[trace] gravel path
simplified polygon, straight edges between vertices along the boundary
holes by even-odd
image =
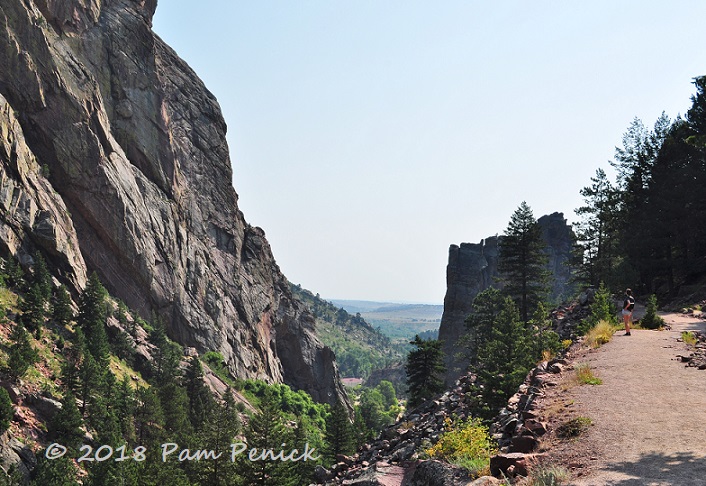
[[[569,448],[578,450],[577,456],[588,460],[589,467],[582,470],[583,476],[575,478],[570,484],[577,486],[602,485],[630,486],[681,485],[685,486],[706,485],[706,372],[686,367],[675,357],[680,354],[687,354],[685,345],[677,340],[683,330],[705,330],[704,320],[688,316],[673,314],[662,315],[673,329],[666,331],[632,330],[632,336],[625,336],[623,331],[616,332],[611,342],[582,357],[580,361],[588,363],[596,375],[603,380],[603,384],[595,386],[586,385],[573,387],[567,392],[573,414],[591,418],[594,425]]]

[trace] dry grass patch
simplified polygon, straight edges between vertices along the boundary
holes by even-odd
[[[574,366],[575,376],[575,381],[579,384],[599,385],[602,384],[602,380],[595,375],[590,367],[587,363],[579,363]]]
[[[584,342],[587,346],[595,349],[610,341],[616,329],[616,327],[607,321],[601,320],[587,332]]]

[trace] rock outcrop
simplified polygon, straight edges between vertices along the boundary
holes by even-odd
[[[498,242],[501,237],[493,236],[486,239],[477,244],[465,243],[450,246],[447,270],[447,290],[444,302],[444,309],[439,331],[439,339],[443,341],[447,370],[446,381],[451,384],[458,378],[467,365],[459,354],[463,350],[458,345],[458,339],[465,333],[465,320],[472,310],[472,302],[476,295],[491,286],[499,288],[501,284],[496,279],[498,275]],[[548,258],[547,267],[552,276],[551,285],[551,298],[559,300],[570,293],[570,273],[566,264],[570,258],[573,239],[571,229],[562,213],[554,213],[538,219],[546,245],[546,253]]]
[[[110,292],[147,318],[154,312],[166,321],[170,337],[201,352],[212,350],[222,353],[234,376],[286,383],[310,393],[317,400],[332,403],[345,396],[331,351],[315,338],[313,316],[294,298],[273,257],[263,231],[247,224],[237,204],[225,135],[227,129],[217,102],[190,68],[150,30],[156,5],[156,0],[31,0],[4,2],[0,6],[0,118],[1,246],[24,259],[36,248],[46,254],[51,267],[76,289],[83,287],[87,270],[96,271]]]

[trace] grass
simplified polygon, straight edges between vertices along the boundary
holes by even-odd
[[[590,347],[595,349],[610,341],[617,327],[606,321],[601,320],[587,332],[584,342]]]
[[[591,418],[579,416],[560,425],[556,430],[557,437],[564,439],[569,439],[577,437],[586,431],[593,423]]]
[[[577,363],[574,368],[576,381],[580,384],[598,385],[602,384],[602,380],[594,375],[594,374],[590,367],[587,363]]]
[[[692,346],[696,344],[698,340],[695,335],[691,332],[687,331],[683,331],[681,334],[682,341],[688,345],[692,345]]]
[[[563,484],[567,484],[571,477],[569,470],[562,466],[554,465],[539,465],[531,469],[526,486],[557,486]]]

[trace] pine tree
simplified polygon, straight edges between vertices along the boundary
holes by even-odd
[[[417,348],[408,354],[406,364],[407,382],[409,389],[409,401],[410,407],[415,407],[434,395],[444,390],[443,374],[446,372],[443,363],[443,352],[441,348],[441,341],[435,340],[422,340],[417,334],[414,340],[409,343]]]
[[[37,465],[33,471],[33,478],[29,485],[34,486],[45,486],[49,485],[56,486],[74,486],[78,484],[78,472],[73,462],[69,457],[68,454],[55,460],[48,460],[43,453],[37,455],[38,459]]]
[[[479,413],[487,418],[494,416],[516,390],[539,357],[532,353],[537,349],[531,339],[531,332],[519,317],[518,310],[511,298],[506,297],[495,315],[490,336],[478,351],[478,363],[474,370],[483,386],[482,394],[487,408]]]
[[[54,416],[50,422],[48,429],[51,439],[68,447],[75,451],[77,451],[85,436],[81,428],[83,424],[81,414],[76,405],[75,397],[70,392],[66,392],[62,403],[62,407]]]
[[[591,178],[592,185],[582,188],[581,194],[584,198],[584,205],[574,211],[582,219],[574,226],[580,250],[579,272],[583,277],[583,283],[596,286],[602,281],[613,281],[619,256],[619,245],[618,236],[620,224],[619,217],[619,191],[609,181],[605,171],[598,169],[595,177]]]
[[[23,312],[22,321],[28,331],[33,332],[38,339],[41,334],[41,331],[44,326],[46,311],[46,301],[38,284],[34,283],[26,294],[21,306]]]
[[[3,434],[9,427],[14,415],[14,408],[12,402],[8,393],[5,388],[0,387],[0,434]]]
[[[330,464],[335,464],[337,454],[349,455],[354,452],[353,433],[352,426],[347,409],[344,404],[339,401],[332,409],[326,421],[326,441],[327,445],[325,457]]]
[[[209,417],[211,412],[215,405],[212,394],[203,380],[203,370],[199,357],[194,357],[189,364],[185,376],[185,386],[189,402],[188,414],[191,424],[196,431],[200,430],[204,425],[205,420]]]
[[[90,276],[86,286],[79,300],[79,312],[76,320],[78,326],[84,333],[86,340],[86,346],[88,351],[98,363],[103,367],[107,366],[109,354],[109,349],[107,335],[105,328],[105,324],[107,319],[107,313],[106,302],[107,292],[100,282],[96,273],[94,271]]]
[[[39,355],[30,342],[30,336],[22,324],[16,324],[10,336],[11,345],[9,351],[8,363],[10,374],[15,378],[21,378],[31,366],[39,360]]]
[[[34,262],[30,283],[30,285],[36,285],[39,289],[44,302],[49,302],[52,294],[53,284],[51,275],[47,267],[46,262],[39,252],[35,252],[33,256]]]
[[[52,317],[60,326],[64,326],[74,319],[71,298],[65,286],[61,284],[56,292]]]
[[[293,439],[292,432],[283,424],[283,418],[278,406],[280,401],[268,390],[261,399],[260,411],[252,416],[245,432],[248,450],[256,449],[261,452],[267,450],[279,451],[287,448],[287,444],[291,444]],[[244,477],[247,485],[274,486],[294,486],[298,484],[296,478],[292,477],[289,470],[292,464],[265,459],[259,460],[246,460],[241,458],[241,465]]]
[[[538,303],[546,298],[548,291],[548,273],[546,269],[547,256],[544,252],[545,247],[540,228],[529,206],[523,201],[520,206],[513,214],[506,230],[499,242],[499,250],[498,269],[503,286],[503,293],[512,297],[519,307],[522,320],[526,323]]]

